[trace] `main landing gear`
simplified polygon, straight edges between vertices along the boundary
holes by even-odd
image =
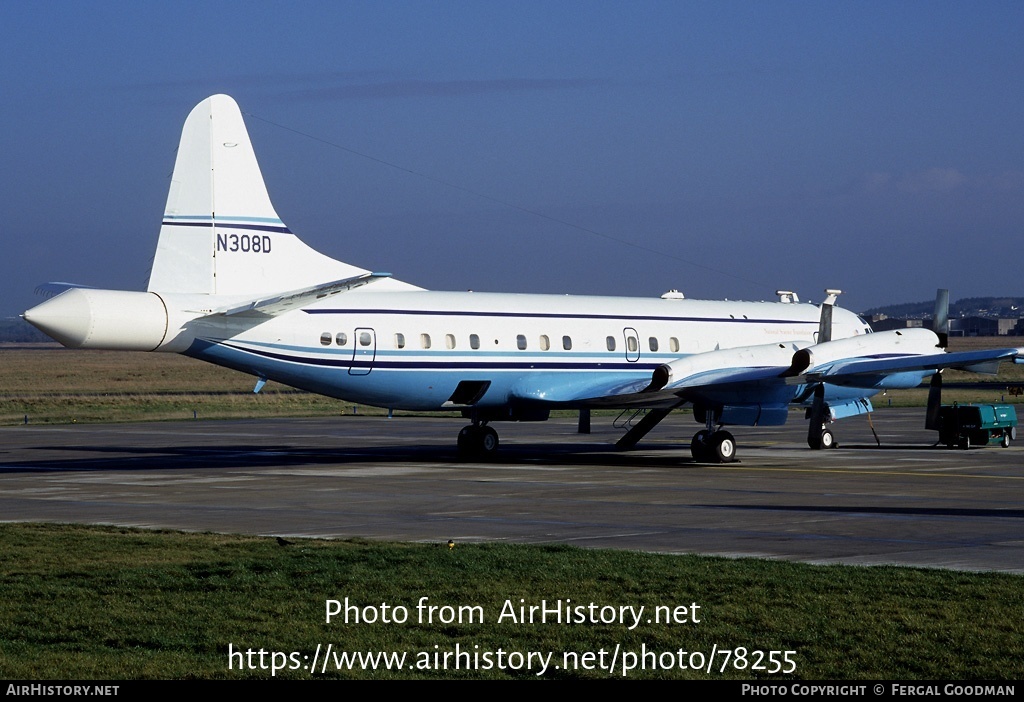
[[[691,452],[695,461],[702,462],[708,462],[727,463],[735,461],[736,447],[735,439],[730,432],[722,430],[711,432],[707,430],[700,430],[693,438],[691,442]]]
[[[481,423],[474,422],[474,424],[466,426],[459,432],[457,442],[458,452],[461,458],[470,459],[492,459],[497,453],[499,445],[499,438],[497,432],[492,428]]]
[[[707,428],[696,433],[691,442],[691,453],[695,461],[702,462],[729,463],[736,460],[736,442],[732,434],[719,428],[715,431],[711,413],[708,412]]]

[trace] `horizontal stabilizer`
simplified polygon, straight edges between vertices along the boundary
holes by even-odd
[[[35,294],[48,298],[54,297],[70,289],[82,288],[91,289],[95,289],[90,286],[63,282],[49,282],[38,285],[34,290]]]
[[[264,316],[271,317],[300,308],[306,305],[333,295],[360,287],[379,280],[390,278],[391,273],[367,273],[315,286],[310,288],[292,291],[266,298],[257,299],[219,310],[213,313],[229,316]]]

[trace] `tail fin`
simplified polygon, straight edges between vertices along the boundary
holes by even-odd
[[[271,204],[240,110],[231,96],[213,95],[196,106],[187,117],[182,134],[148,288],[151,292],[212,294],[217,295],[260,295],[297,289],[363,274],[369,271],[337,261],[308,247],[285,226]],[[386,281],[388,287],[416,288],[397,281]]]

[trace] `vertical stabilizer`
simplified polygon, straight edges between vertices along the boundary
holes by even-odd
[[[223,295],[260,295],[298,289],[358,275],[368,271],[329,258],[304,244],[282,223],[271,202],[240,111],[232,97],[216,94],[199,103],[190,113],[183,128],[148,289],[153,292]],[[412,288],[395,280],[389,284]]]

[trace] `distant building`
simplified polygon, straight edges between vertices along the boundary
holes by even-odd
[[[987,336],[1024,336],[1024,318],[969,316],[950,319],[949,335],[954,336],[972,337]],[[919,319],[906,319],[892,318],[882,314],[871,316],[868,320],[873,331],[877,332],[913,328],[932,328],[931,318]]]
[[[889,318],[884,315],[875,315],[869,322],[872,330],[876,332],[893,330],[911,328],[923,328],[925,320],[919,319],[905,319]],[[882,319],[875,319],[879,317]]]
[[[996,336],[1017,335],[1021,333],[1017,330],[1021,325],[1022,320],[1015,318],[1003,318],[972,316],[951,320],[951,327],[950,331],[952,335],[972,337],[983,336]]]

